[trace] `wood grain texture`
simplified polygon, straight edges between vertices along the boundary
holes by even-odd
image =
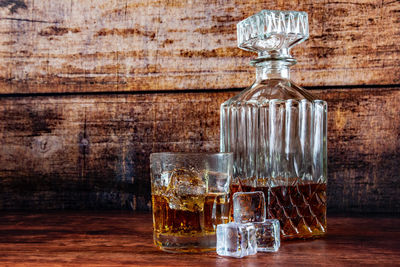
[[[260,253],[240,259],[218,256],[215,252],[192,254],[172,254],[157,250],[152,241],[152,220],[150,214],[131,214],[103,212],[104,213],[62,213],[40,214],[14,214],[6,213],[0,214],[0,232],[2,238],[0,244],[0,265],[9,266],[75,266],[79,265],[90,266],[119,266],[123,265],[134,266],[306,266],[343,266],[356,265],[367,266],[371,265],[386,266],[394,266],[400,262],[400,218],[373,218],[369,217],[349,218],[328,216],[329,231],[324,239],[304,241],[292,241],[282,242],[280,250],[276,253]]]
[[[16,1],[1,1],[0,9],[0,93],[9,93],[123,91],[236,88],[248,86],[252,81],[254,71],[248,64],[253,55],[236,48],[236,23],[262,9],[302,10],[309,12],[310,30],[310,40],[292,51],[299,62],[293,71],[294,80],[305,86],[383,84],[398,84],[400,80],[400,41],[400,21],[399,17],[400,1],[363,0],[333,1],[287,1],[275,0],[257,1],[253,0],[239,1],[193,1],[123,0],[79,0],[45,1],[20,0]]]
[[[119,208],[148,209],[150,198],[148,160],[151,151],[204,150],[217,149],[219,126],[217,101],[222,101],[223,94],[173,94],[93,96],[47,97],[15,98],[1,99],[0,132],[1,140],[0,156],[1,190],[0,207],[7,209],[20,208],[69,208]]]
[[[149,153],[164,151],[219,151],[219,104],[238,92],[201,92],[195,93],[178,93],[134,94],[22,97],[0,98],[0,209],[121,209],[148,210],[150,205]],[[328,139],[328,209],[346,211],[391,212],[400,213],[400,186],[399,182],[400,164],[400,92],[399,88],[383,89],[364,89],[313,91],[328,102],[329,132]]]

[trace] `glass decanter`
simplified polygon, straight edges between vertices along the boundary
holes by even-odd
[[[250,62],[256,69],[256,80],[251,86],[221,105],[221,152],[234,152],[234,178],[231,186],[232,194],[237,191],[263,191],[268,201],[268,217],[279,219],[281,226],[281,235],[283,239],[309,238],[323,236],[327,232],[326,211],[327,152],[327,104],[291,81],[289,68],[297,62],[290,54],[290,49],[308,38],[308,16],[306,12],[264,10],[238,23],[237,28],[238,45],[241,49],[257,52],[259,57]]]

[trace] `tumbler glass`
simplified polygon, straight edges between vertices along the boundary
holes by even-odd
[[[216,225],[227,223],[229,219],[229,194],[233,163],[233,153],[152,153],[150,159],[154,242],[155,245],[162,250],[170,252],[198,252],[215,250],[216,242]]]

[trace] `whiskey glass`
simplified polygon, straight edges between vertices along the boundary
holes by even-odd
[[[229,193],[232,174],[233,158],[232,153],[153,153],[150,157],[150,164],[153,220],[154,243],[159,249],[169,252],[198,252],[215,250],[216,244],[216,228],[218,224],[223,224],[229,222]]]

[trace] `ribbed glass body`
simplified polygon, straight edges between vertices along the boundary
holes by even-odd
[[[268,218],[280,219],[282,239],[308,238],[320,236],[326,233],[326,193],[327,171],[327,104],[291,81],[289,75],[289,68],[295,60],[268,58],[263,60],[256,60],[254,64],[256,68],[256,80],[254,84],[221,105],[220,115],[221,123],[221,152],[234,152],[234,177],[232,187],[232,194],[236,191],[264,191],[268,204]]]

